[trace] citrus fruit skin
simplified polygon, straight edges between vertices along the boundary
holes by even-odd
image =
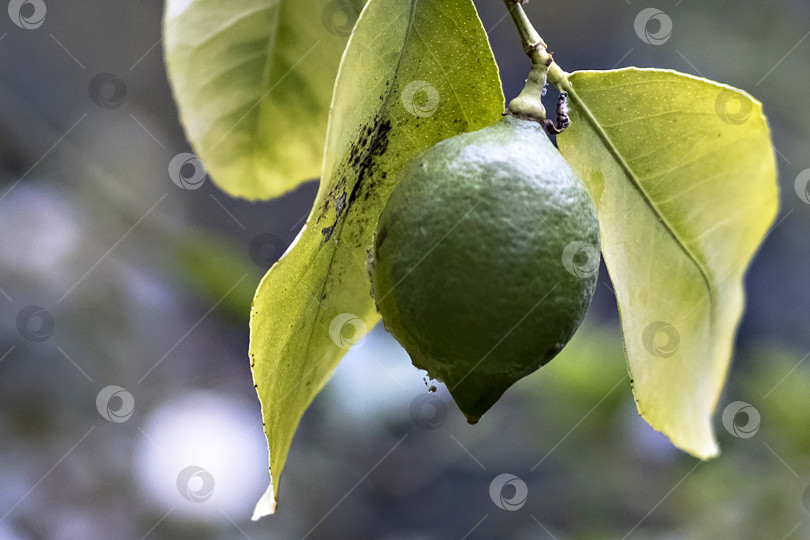
[[[393,191],[380,218],[369,261],[373,295],[387,330],[404,346],[416,367],[445,382],[456,403],[472,424],[478,420],[513,383],[550,361],[565,345],[581,323],[596,286],[600,239],[595,207],[585,187],[536,122],[506,116],[491,127],[443,140],[418,158]],[[564,263],[564,250],[574,241],[594,246],[589,252],[595,261],[570,261],[568,266],[587,264],[587,272],[569,272]]]

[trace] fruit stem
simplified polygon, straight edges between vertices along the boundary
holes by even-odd
[[[520,35],[524,50],[532,62],[532,67],[524,87],[519,96],[512,101],[507,108],[507,113],[519,117],[537,121],[543,123],[546,117],[545,110],[541,102],[542,92],[547,80],[561,91],[570,93],[572,89],[566,72],[554,61],[552,55],[548,52],[546,44],[533,26],[522,7],[527,0],[504,0],[506,6],[514,21]]]

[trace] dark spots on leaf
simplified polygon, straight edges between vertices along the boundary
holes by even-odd
[[[334,220],[331,225],[324,227],[321,231],[324,237],[324,243],[330,240],[339,224],[345,219],[346,213],[361,194],[364,200],[369,198],[376,186],[377,180],[385,178],[384,172],[380,171],[380,179],[375,179],[375,166],[377,158],[386,152],[388,145],[388,139],[391,128],[391,120],[384,120],[378,115],[372,122],[361,128],[355,140],[350,147],[341,164],[342,172],[341,178],[330,190],[325,199],[319,219],[323,219],[330,204],[334,205]]]
[[[331,225],[327,227],[324,227],[321,231],[325,238],[324,237],[324,242],[328,241],[331,237],[337,225],[340,216],[336,216],[335,222]]]
[[[344,190],[339,196],[333,199],[335,207],[335,222],[330,226],[326,227],[322,229],[322,233],[326,236],[326,241],[330,238],[346,206],[347,193]],[[344,178],[344,184],[345,182],[345,176]]]
[[[335,220],[333,224],[321,230],[326,237],[327,241],[330,237],[339,219],[341,214],[345,208],[346,196],[346,176],[344,175],[330,190],[329,194],[327,195],[319,216],[318,221],[323,219],[331,205],[334,205],[335,213]]]

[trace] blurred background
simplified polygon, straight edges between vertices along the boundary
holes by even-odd
[[[810,321],[810,241],[810,206],[794,187],[810,167],[810,38],[810,5],[805,0],[685,2],[666,0],[655,5],[672,23],[671,35],[657,18],[648,28],[655,41],[635,32],[635,18],[648,4],[619,0],[583,2],[536,0],[526,8],[560,63],[567,71],[631,66],[666,67],[722,81],[749,91],[765,104],[779,158],[783,210],[747,277],[748,304],[730,377],[715,418],[723,456],[703,463],[677,450],[638,417],[626,375],[614,298],[604,268],[586,323],[559,358],[509,391],[477,427],[467,425],[442,386],[434,395],[398,344],[379,327],[350,352],[304,417],[290,452],[277,515],[251,523],[252,507],[268,483],[266,446],[246,353],[250,299],[262,275],[285,250],[303,224],[317,190],[316,180],[277,200],[257,204],[229,198],[208,180],[197,190],[183,190],[172,183],[166,168],[176,154],[191,151],[179,123],[162,62],[161,2],[45,1],[46,17],[27,30],[0,13],[0,471],[0,540],[116,538],[379,538],[392,539],[499,538],[810,539]],[[501,1],[477,1],[501,69],[507,99],[518,93],[529,66]],[[8,6],[34,18],[36,4],[12,0]],[[720,422],[724,409],[742,415],[737,422]]]

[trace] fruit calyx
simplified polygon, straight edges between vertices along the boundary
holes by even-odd
[[[529,120],[544,124],[546,120],[546,111],[541,99],[547,80],[548,66],[544,63],[541,64],[533,63],[532,68],[528,76],[524,87],[518,96],[511,101],[507,107],[506,114],[514,116],[522,119]]]
[[[549,134],[560,134],[569,124],[567,98],[571,88],[566,72],[553,60],[552,54],[548,52],[546,44],[531,24],[521,5],[528,0],[504,0],[519,32],[524,50],[533,63],[523,89],[518,96],[509,103],[505,114],[541,123]],[[557,124],[546,118],[546,111],[541,99],[544,94],[546,83],[550,82],[562,92],[557,105]]]

